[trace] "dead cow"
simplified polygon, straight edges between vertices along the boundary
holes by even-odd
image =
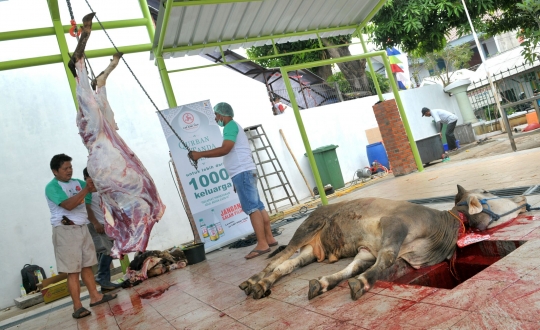
[[[240,284],[240,288],[248,295],[252,293],[254,298],[258,299],[270,294],[269,288],[280,278],[298,268],[316,261],[321,262],[326,259],[331,263],[343,258],[354,257],[353,261],[343,270],[334,274],[311,280],[309,284],[308,298],[311,299],[335,287],[344,279],[349,279],[350,296],[354,300],[358,299],[374,285],[382,271],[394,264],[400,257],[416,269],[426,266],[434,265],[452,257],[456,248],[459,228],[463,225],[459,219],[459,213],[463,213],[468,220],[470,227],[483,230],[509,221],[525,210],[527,205],[525,197],[521,196],[510,199],[497,197],[484,190],[474,190],[468,191],[458,185],[458,193],[455,198],[455,207],[449,211],[441,211],[407,202],[373,198],[358,199],[324,206],[316,210],[300,225],[287,247],[272,258],[264,270]],[[292,259],[288,259],[299,249],[299,255]]]

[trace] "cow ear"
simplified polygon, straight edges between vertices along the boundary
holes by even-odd
[[[483,210],[482,204],[480,202],[477,197],[473,196],[469,196],[468,201],[468,205],[469,209],[468,211],[470,215],[481,213]]]
[[[455,197],[455,204],[459,203],[463,198],[466,192],[466,191],[462,186],[458,185],[457,186],[458,192],[456,196]]]

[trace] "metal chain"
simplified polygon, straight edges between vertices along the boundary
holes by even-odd
[[[122,60],[132,75],[147,97],[161,117],[167,125],[179,140],[188,152],[188,158],[192,166],[197,170],[198,165],[196,161],[191,158],[191,154],[192,150],[188,146],[186,142],[182,139],[174,129],[169,122],[164,116],[153,100],[150,96],[128,64],[122,56]],[[99,24],[109,40],[117,52],[120,52],[114,43],[101,22],[95,14],[95,18]],[[88,1],[89,0],[85,0],[91,12],[95,12],[94,11]]]

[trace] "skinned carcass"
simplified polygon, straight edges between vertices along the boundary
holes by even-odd
[[[77,86],[77,97],[79,104],[79,109],[76,120],[80,135],[89,152],[87,169],[102,199],[101,205],[106,221],[105,228],[106,234],[115,239],[112,251],[113,256],[120,257],[128,252],[145,251],[153,225],[163,216],[165,207],[160,198],[153,180],[141,162],[117,133],[117,128],[112,110],[107,100],[105,83],[109,74],[116,66],[122,54],[118,53],[114,55],[109,66],[90,85],[84,62],[84,49],[91,33],[92,19],[95,14],[91,13],[83,17],[83,30],[77,47],[68,65],[78,81]]]

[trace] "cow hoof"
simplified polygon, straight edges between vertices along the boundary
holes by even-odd
[[[250,283],[247,281],[245,281],[239,285],[239,288],[243,290],[246,294],[247,295],[249,296],[251,293],[252,292]]]
[[[253,298],[256,299],[260,299],[265,297],[266,296],[266,292],[271,290],[264,290],[262,286],[259,284],[257,284],[253,286]]]
[[[349,287],[350,289],[351,299],[355,301],[357,300],[363,295],[364,291],[364,287],[363,283],[359,280],[354,278],[348,280]]]
[[[310,300],[317,296],[321,294],[321,291],[322,287],[319,281],[315,279],[309,281],[309,286],[308,299]]]

